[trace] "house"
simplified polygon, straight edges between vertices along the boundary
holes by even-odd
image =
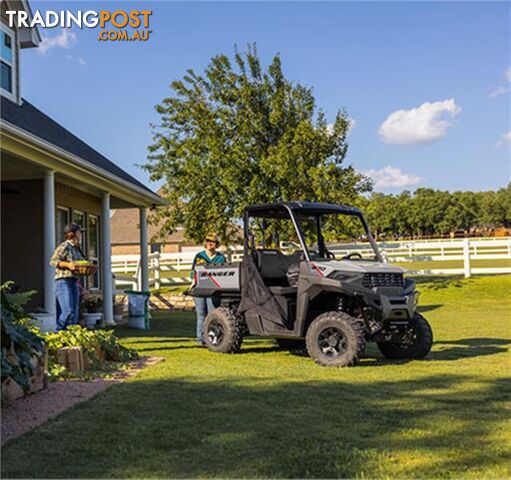
[[[73,221],[87,227],[82,248],[90,259],[98,264],[98,273],[86,280],[86,287],[104,297],[104,323],[113,324],[113,295],[111,265],[111,210],[136,209],[138,216],[138,239],[142,252],[141,267],[142,287],[147,290],[148,282],[147,253],[147,209],[165,203],[159,196],[21,96],[20,60],[23,49],[37,47],[41,39],[36,27],[9,28],[5,12],[9,10],[23,10],[31,17],[30,7],[26,1],[1,1],[1,120],[0,129],[1,151],[1,281],[12,280],[23,290],[38,290],[30,308],[42,311],[46,321],[54,326],[56,310],[54,270],[48,263],[57,243],[61,241],[64,224]]]
[[[111,238],[113,255],[128,255],[140,253],[140,247],[138,231],[138,212],[134,209],[119,209],[112,214],[111,221],[111,225],[112,233]],[[184,251],[188,249],[196,249],[201,246],[185,238],[185,233],[183,228],[176,229],[173,233],[166,235],[164,241],[159,238],[160,225],[150,224],[148,228],[149,248],[150,252],[172,253]]]

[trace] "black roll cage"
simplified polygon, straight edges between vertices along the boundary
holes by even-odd
[[[324,257],[327,250],[321,230],[321,219],[323,215],[332,214],[340,214],[358,217],[362,224],[365,233],[376,255],[377,261],[384,262],[377,245],[371,233],[368,225],[362,213],[358,208],[342,205],[326,204],[310,202],[277,202],[269,204],[253,205],[246,208],[244,214],[244,255],[248,255],[250,251],[248,226],[250,218],[264,218],[291,219],[299,239],[300,245],[306,260],[311,261],[310,254],[306,244],[304,232],[301,227],[300,216],[311,218],[315,220],[317,230],[319,251],[320,255]]]

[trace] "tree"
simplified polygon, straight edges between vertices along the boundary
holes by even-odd
[[[333,125],[328,125],[324,115],[318,108],[311,88],[290,81],[284,77],[280,56],[276,55],[267,69],[263,69],[254,44],[243,54],[236,50],[233,61],[226,55],[214,56],[202,76],[189,69],[184,77],[171,83],[173,94],[155,108],[161,117],[159,126],[153,126],[153,142],[145,168],[153,181],[163,181],[162,194],[170,204],[153,215],[153,221],[162,223],[162,237],[182,224],[189,238],[200,242],[208,230],[216,230],[227,243],[234,239],[236,229],[232,228],[239,220],[247,204],[297,199],[327,202],[356,204],[360,193],[371,190],[371,182],[351,167],[344,165],[347,149],[346,136],[351,124],[345,111],[338,111]]]

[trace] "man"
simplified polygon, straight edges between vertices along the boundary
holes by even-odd
[[[66,225],[64,232],[66,240],[58,245],[49,263],[56,268],[55,273],[57,308],[57,331],[64,330],[70,325],[74,325],[78,323],[79,317],[79,284],[78,277],[75,272],[76,268],[75,262],[85,258],[80,248],[81,237],[83,229],[77,223],[71,223]]]
[[[193,277],[197,266],[201,266],[213,264],[222,264],[226,262],[225,256],[216,250],[220,244],[219,237],[214,233],[209,233],[206,237],[204,245],[205,250],[198,252],[193,260],[191,276]],[[215,298],[211,297],[194,297],[197,320],[196,331],[197,341],[200,345],[204,345],[203,334],[203,324],[206,317],[212,310],[219,306],[219,305]]]

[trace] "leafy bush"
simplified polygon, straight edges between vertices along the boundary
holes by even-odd
[[[8,281],[0,286],[0,289],[5,297],[6,300],[9,304],[9,310],[11,313],[13,322],[24,326],[30,330],[37,334],[36,327],[36,320],[24,310],[24,306],[28,303],[36,291],[32,290],[24,292],[16,292],[14,293],[10,291],[15,283],[12,281]]]
[[[123,346],[118,342],[118,338],[114,334],[113,330],[89,330],[78,325],[73,325],[62,331],[55,333],[49,333],[44,336],[49,356],[49,371],[50,377],[59,377],[64,376],[65,372],[57,361],[57,352],[60,348],[67,347],[81,347],[84,355],[88,360],[94,370],[102,369],[102,360],[117,362],[126,362],[137,358],[138,354],[134,351]]]
[[[6,291],[10,288],[12,281],[0,286],[1,304],[1,382],[9,378],[16,382],[26,394],[30,387],[29,379],[34,374],[33,359],[44,355],[44,341],[26,327],[31,325],[31,318],[21,306],[28,301],[32,293],[20,294],[10,294]]]

